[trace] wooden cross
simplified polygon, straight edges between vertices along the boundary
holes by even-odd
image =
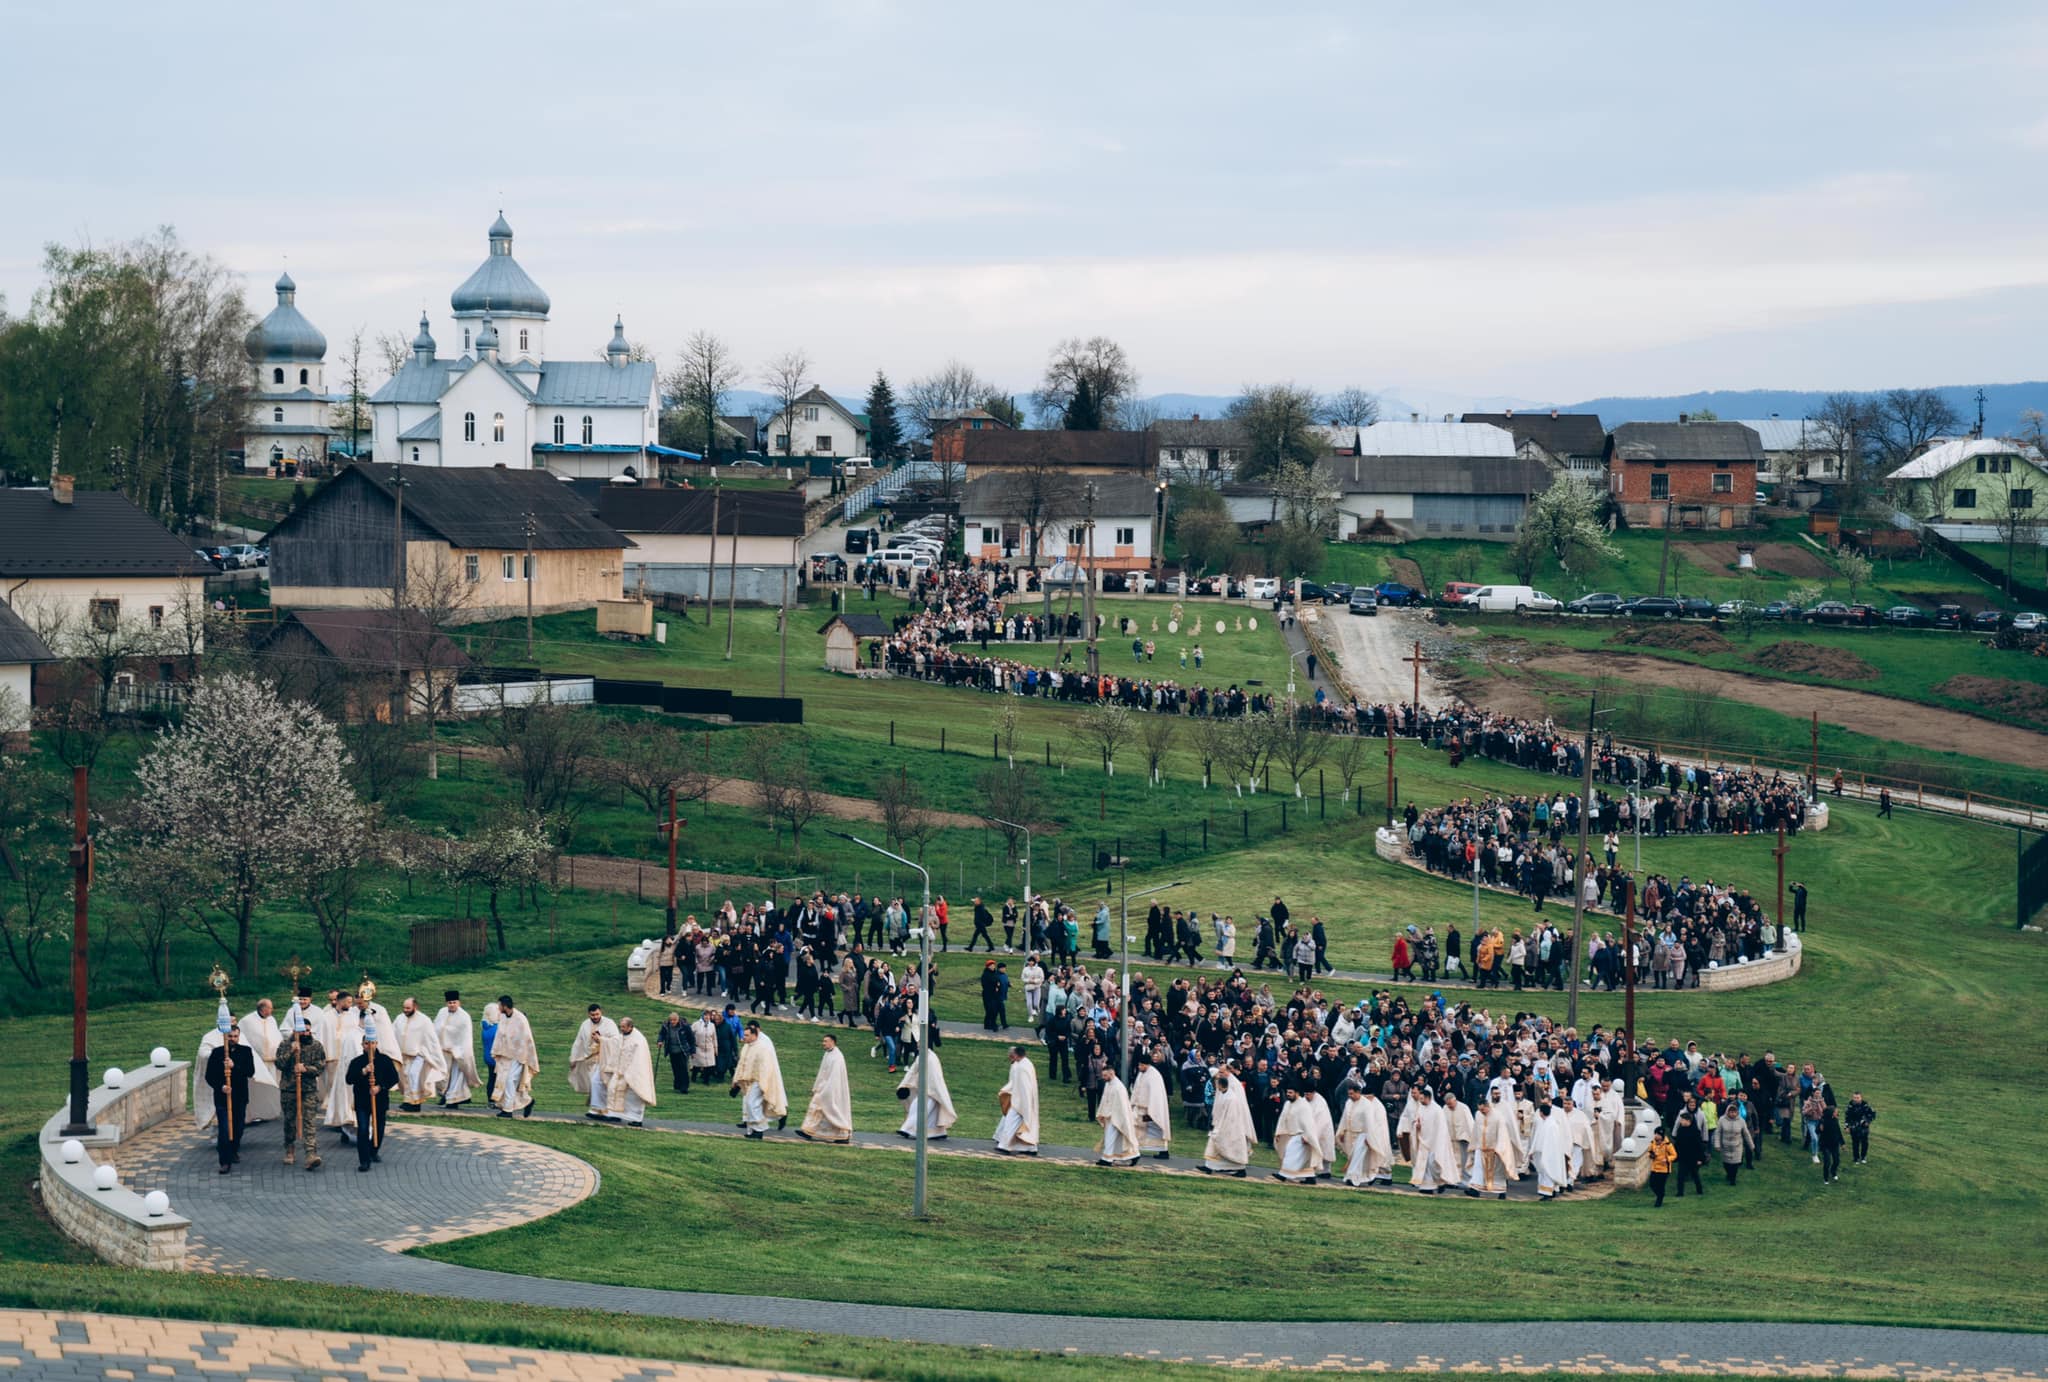
[[[1421,709],[1420,694],[1420,673],[1423,665],[1429,661],[1423,653],[1418,639],[1413,645],[1413,653],[1400,659],[1412,663],[1414,679],[1414,697],[1412,702],[1414,714],[1419,718]]]
[[[1784,905],[1785,883],[1784,861],[1789,848],[1782,822],[1778,828],[1778,842],[1772,853],[1776,861],[1777,871],[1777,924],[1779,932],[1779,946],[1784,946]]]

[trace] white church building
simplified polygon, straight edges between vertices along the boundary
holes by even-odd
[[[296,282],[285,272],[275,283],[277,306],[245,337],[245,350],[256,376],[242,453],[245,470],[314,473],[324,466],[335,432],[329,424],[331,400],[325,392],[323,376],[327,339],[296,307]]]
[[[423,312],[408,361],[371,397],[374,457],[380,461],[447,467],[543,468],[573,478],[642,477],[658,469],[660,455],[689,455],[657,446],[659,411],[655,364],[632,360],[620,319],[602,359],[549,360],[546,338],[551,302],[513,257],[513,231],[501,214],[488,232],[489,254],[450,298],[460,354],[442,358]]]

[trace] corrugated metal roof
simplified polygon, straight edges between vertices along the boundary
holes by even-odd
[[[653,362],[636,362],[617,367],[603,361],[565,361],[544,363],[532,395],[539,406],[621,406],[646,407],[652,395],[656,368]]]
[[[1638,422],[1621,424],[1609,435],[1609,455],[1627,462],[1656,461],[1707,461],[1724,463],[1755,462],[1765,459],[1758,434],[1746,425],[1732,422],[1711,421],[1707,422]]]
[[[426,418],[401,432],[396,440],[403,442],[433,441],[438,442],[441,438],[441,414],[437,411]]]
[[[1768,452],[1786,452],[1832,450],[1824,441],[1822,429],[1808,420],[1802,419],[1771,418],[1767,419],[1739,419],[1735,421],[1757,433],[1763,449]]]
[[[2003,439],[1957,439],[1939,444],[1890,473],[1889,478],[1906,480],[1935,478],[1960,464],[1980,456],[2014,456],[2023,458],[2040,467],[2042,458],[2031,445],[2004,440]]]
[[[1516,451],[1515,437],[1501,428],[1485,424],[1459,423],[1387,422],[1383,421],[1358,430],[1358,448],[1361,455],[1396,457],[1513,457]]]
[[[1378,493],[1506,495],[1538,494],[1550,488],[1554,476],[1548,465],[1511,454],[1507,456],[1371,456],[1322,458],[1316,466],[1345,493]]]
[[[1607,434],[1596,414],[1556,414],[1540,411],[1532,413],[1466,413],[1460,420],[1465,423],[1492,425],[1509,431],[1518,444],[1531,440],[1556,457],[1602,455]]]
[[[1086,486],[1093,485],[1095,492],[1093,511],[1098,523],[1113,517],[1128,517],[1154,514],[1158,503],[1157,484],[1150,472],[1141,474],[1123,473],[1063,476],[1068,492],[1058,505],[1060,522],[1077,522],[1084,516]],[[1012,499],[1019,481],[1014,473],[997,472],[979,475],[962,490],[960,511],[964,516],[1005,516],[1018,505]]]
[[[417,356],[408,357],[404,365],[383,384],[370,400],[372,404],[429,404],[437,402],[447,388],[457,364],[443,359],[424,360]]]
[[[1194,418],[1190,419],[1161,419],[1151,425],[1152,438],[1157,445],[1169,447],[1241,447],[1248,444],[1248,435],[1243,424],[1235,419]]]
[[[14,665],[54,661],[54,656],[42,638],[6,604],[0,602],[0,665]]]
[[[74,578],[199,574],[208,569],[185,540],[177,537],[119,492],[76,490],[72,504],[55,503],[48,488],[0,490],[0,576]]]
[[[344,485],[367,484],[389,501],[392,475],[402,470],[406,486],[405,505],[406,518],[434,532],[458,548],[515,550],[526,543],[525,526],[529,514],[534,522],[533,548],[553,550],[620,549],[633,545],[625,536],[598,519],[586,501],[546,470],[355,463],[304,501],[272,533],[273,546],[281,541],[316,542],[348,539],[301,536],[294,531],[321,505],[347,503]]]

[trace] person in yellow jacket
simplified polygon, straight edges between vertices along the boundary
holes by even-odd
[[[1671,1171],[1676,1164],[1678,1154],[1676,1146],[1660,1126],[1654,1134],[1649,1149],[1650,1167],[1649,1184],[1655,1195],[1655,1207],[1661,1207],[1664,1201],[1665,1192]]]

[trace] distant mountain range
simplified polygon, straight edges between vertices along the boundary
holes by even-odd
[[[1612,396],[1565,404],[1500,395],[1465,398],[1442,390],[1395,387],[1379,394],[1383,419],[1401,420],[1415,414],[1426,420],[1469,412],[1498,412],[1506,409],[1596,413],[1607,427],[1630,421],[1675,421],[1681,413],[1713,412],[1723,419],[1798,418],[1815,414],[1831,390],[1716,390],[1666,396]],[[2048,380],[1983,385],[1986,434],[2009,435],[2023,430],[2021,415],[2030,410],[2048,413]],[[1152,395],[1145,399],[1162,418],[1222,417],[1236,396],[1172,392]],[[1976,423],[1976,385],[1938,386],[1966,427]],[[727,407],[734,414],[774,405],[768,394],[741,389],[729,395]],[[835,395],[853,413],[864,408],[864,395]]]

